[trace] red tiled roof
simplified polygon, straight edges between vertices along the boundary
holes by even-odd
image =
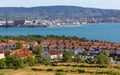
[[[11,52],[11,50],[0,50],[0,54],[7,53],[7,52]]]
[[[62,52],[57,50],[48,50],[47,52],[52,55],[57,55],[62,54]]]
[[[78,40],[63,40],[59,39],[61,40],[52,39],[46,40],[48,39],[44,40],[40,43],[43,45],[48,45],[49,50],[53,50],[54,48],[58,49],[58,50],[63,48],[64,49],[72,49],[70,48],[74,49],[79,48],[89,50],[91,48],[102,49],[109,50],[113,49],[114,50],[120,50],[120,44],[107,42],[82,42]],[[56,44],[56,46],[55,47],[51,45]],[[60,45],[63,44],[62,46]]]
[[[22,58],[29,57],[29,56],[33,56],[33,55],[32,51],[31,51],[27,49],[19,49],[17,50],[13,50],[12,53],[13,54],[18,56]]]

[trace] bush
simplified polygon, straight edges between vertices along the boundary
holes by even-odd
[[[57,66],[57,63],[51,63],[52,66]]]
[[[71,67],[80,67],[78,65],[74,65]]]
[[[0,59],[0,69],[6,69],[7,66],[4,59]]]
[[[58,69],[55,71],[60,72],[64,72],[64,69]]]
[[[85,70],[82,69],[78,69],[78,73],[85,73]]]
[[[56,72],[55,75],[67,75],[65,73],[61,72]]]
[[[51,68],[49,69],[45,70],[47,71],[53,71],[55,69]]]
[[[97,64],[104,64],[109,65],[110,63],[110,59],[108,55],[109,55],[109,52],[108,54],[106,50],[105,52],[101,53],[95,57]]]
[[[33,57],[27,57],[24,61],[25,65],[26,63],[30,66],[31,66],[35,65],[35,61]]]
[[[120,75],[120,73],[119,72],[111,71],[110,70],[109,75]]]
[[[31,69],[34,71],[45,71],[43,69],[33,68]]]
[[[19,57],[15,55],[7,55],[5,59],[7,60],[5,62],[8,68],[17,69],[25,67],[24,66],[23,60]]]
[[[74,73],[78,71],[75,69],[71,69],[70,72],[74,72]]]
[[[47,66],[50,65],[51,65],[51,63],[49,59],[43,59],[43,64]]]

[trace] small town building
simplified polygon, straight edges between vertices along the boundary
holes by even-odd
[[[61,51],[55,50],[50,50],[43,52],[42,55],[43,58],[47,58],[52,60],[56,60],[54,59],[59,60],[63,58],[63,53]]]
[[[13,50],[12,53],[12,55],[16,55],[21,58],[24,59],[28,57],[33,57],[34,59],[34,54],[32,53],[33,52],[27,49],[16,49],[18,50]]]

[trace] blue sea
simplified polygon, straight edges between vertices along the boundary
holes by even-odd
[[[76,26],[70,25],[72,26],[65,26],[57,27],[41,28],[0,28],[0,35],[12,35],[16,36],[21,35],[36,34],[45,35],[52,35],[50,34],[56,35],[60,35],[71,36],[84,37],[91,40],[98,40],[105,41],[116,42],[120,43],[120,23],[99,23],[97,24],[89,24]]]

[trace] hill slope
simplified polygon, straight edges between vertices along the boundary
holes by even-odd
[[[47,18],[59,18],[57,17],[62,18],[67,18],[65,17],[73,18],[86,17],[84,16],[91,17],[120,17],[120,10],[110,10],[91,8],[87,8],[72,6],[42,6],[40,7],[33,7],[29,8],[19,7],[1,7],[0,10],[0,16],[3,17],[7,14],[9,18],[10,17],[22,17],[20,18],[27,17],[33,17],[31,18],[35,17],[34,18],[38,17]]]

